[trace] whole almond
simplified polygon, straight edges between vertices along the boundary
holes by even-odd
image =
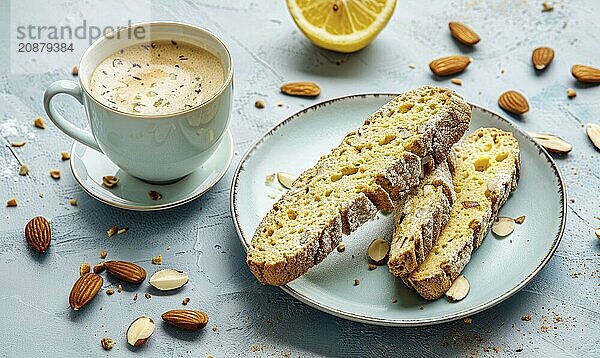
[[[35,217],[29,221],[25,228],[25,234],[26,240],[29,246],[35,251],[39,253],[43,253],[49,248],[51,241],[51,230],[49,222],[42,216],[37,216],[39,217]]]
[[[531,61],[536,70],[542,70],[546,68],[552,61],[554,57],[554,49],[547,47],[537,47],[532,53]]]
[[[449,22],[449,28],[451,33],[453,37],[463,44],[472,46],[476,44],[481,40],[478,34],[465,24],[458,22]]]
[[[525,113],[529,111],[529,107],[527,99],[521,94],[513,90],[509,90],[501,94],[498,100],[498,103],[501,108],[509,112],[520,115]]]
[[[92,300],[96,296],[103,284],[103,279],[101,276],[94,273],[83,273],[75,283],[72,288],[69,297],[69,304],[73,310],[79,310]]]
[[[571,71],[573,77],[582,82],[589,83],[600,83],[600,69],[589,66],[577,64],[572,66]]]
[[[557,154],[567,154],[573,149],[572,145],[563,139],[555,135],[551,134],[531,132],[527,132],[534,140],[538,144],[543,147],[549,152]]]
[[[460,55],[454,56],[448,56],[439,58],[434,60],[430,62],[429,67],[433,73],[439,76],[446,76],[458,73],[464,71],[472,61],[471,57]]]
[[[204,328],[207,324],[209,319],[207,314],[203,312],[196,310],[175,309],[166,312],[161,315],[162,319],[166,322],[172,325],[183,329],[192,331],[197,330]]]
[[[590,140],[591,140],[595,147],[600,150],[600,125],[595,123],[589,123],[588,122],[586,131]]]
[[[144,281],[146,277],[146,271],[141,267],[137,265],[130,262],[113,260],[104,262],[104,266],[109,273],[117,278],[130,283],[138,284]]]
[[[296,96],[309,97],[317,97],[320,93],[320,87],[316,83],[312,82],[291,82],[283,84],[280,88],[282,92],[288,95]]]

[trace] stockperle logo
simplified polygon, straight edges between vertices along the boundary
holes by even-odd
[[[12,74],[39,73],[57,70],[68,72],[77,65],[86,49],[95,41],[103,36],[108,38],[145,40],[149,34],[146,29],[134,24],[148,21],[150,17],[150,0],[126,2],[108,0],[100,2],[42,2],[35,0],[10,0],[10,69]]]

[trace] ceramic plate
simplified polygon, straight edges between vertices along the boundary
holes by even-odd
[[[124,209],[138,211],[154,211],[167,209],[184,204],[202,195],[218,182],[226,172],[231,162],[233,155],[233,140],[228,129],[214,154],[198,169],[175,183],[164,185],[155,185],[141,180],[126,173],[118,167],[104,155],[78,142],[74,142],[71,151],[71,169],[76,180],[87,193],[98,200],[112,206]],[[107,175],[115,175],[119,180],[118,185],[112,188],[108,188],[102,185],[102,177]],[[161,194],[160,200],[154,200],[148,195],[149,191],[155,191]]]
[[[429,303],[390,274],[386,266],[369,271],[366,253],[369,243],[376,237],[392,237],[393,216],[379,213],[376,218],[343,239],[346,249],[342,254],[334,250],[321,264],[281,289],[297,299],[318,309],[343,318],[368,323],[393,326],[413,326],[433,324],[462,318],[489,308],[508,298],[524,286],[539,272],[552,256],[558,245],[564,229],[566,204],[564,185],[554,161],[548,154],[515,125],[500,116],[474,105],[470,131],[481,127],[496,127],[513,133],[520,143],[522,170],[518,187],[500,211],[501,216],[517,217],[525,214],[526,219],[509,237],[499,238],[489,233],[481,247],[474,252],[463,274],[470,280],[471,291],[463,301],[452,303],[443,298]],[[231,193],[231,203],[234,222],[243,246],[247,249],[253,234],[260,221],[284,190],[277,182],[266,186],[265,176],[280,171],[298,175],[340,143],[346,133],[358,128],[367,116],[393,98],[394,94],[367,94],[337,98],[314,105],[286,119],[263,136],[244,156],[234,175]],[[354,279],[360,279],[360,285],[354,286]]]

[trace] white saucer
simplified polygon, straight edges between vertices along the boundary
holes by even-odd
[[[158,211],[178,206],[191,201],[205,193],[223,177],[231,162],[233,155],[233,139],[228,129],[215,153],[198,169],[177,182],[166,185],[150,184],[128,174],[114,164],[105,155],[76,142],[72,146],[70,164],[74,177],[84,190],[93,197],[102,202],[112,206],[124,209],[138,211]],[[102,176],[113,175],[119,178],[118,185],[110,189],[102,185]],[[161,194],[162,198],[154,201],[149,195],[149,191],[155,191]]]

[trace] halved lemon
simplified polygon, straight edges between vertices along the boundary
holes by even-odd
[[[393,13],[397,0],[287,0],[287,5],[293,19],[302,32],[316,45],[330,50],[347,53],[357,51],[367,46],[387,24]]]

